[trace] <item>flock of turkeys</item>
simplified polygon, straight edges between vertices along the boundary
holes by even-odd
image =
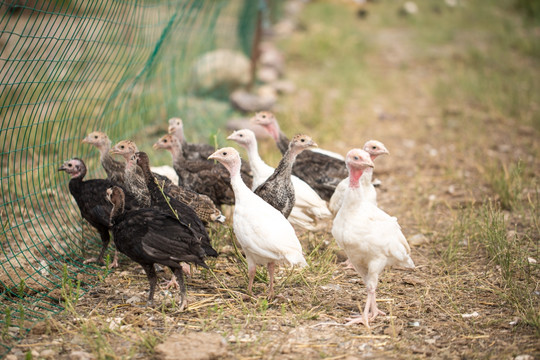
[[[311,137],[299,133],[290,140],[280,129],[276,118],[271,112],[261,111],[251,121],[265,128],[276,143],[283,156],[276,168],[267,165],[259,155],[256,136],[249,128],[235,131],[228,138],[247,150],[248,161],[242,161],[237,150],[231,147],[217,149],[207,144],[191,144],[185,140],[182,119],[170,118],[168,132],[154,144],[154,148],[171,151],[174,173],[165,176],[151,165],[147,154],[138,150],[134,142],[124,139],[113,146],[107,135],[98,131],[89,134],[82,141],[99,149],[101,162],[108,179],[83,180],[88,170],[82,158],[71,158],[58,169],[70,174],[69,190],[78,205],[81,214],[100,234],[102,246],[99,256],[84,260],[104,265],[104,256],[112,233],[116,251],[111,267],[118,267],[117,251],[121,252],[142,266],[147,275],[150,286],[148,303],[152,303],[157,281],[155,264],[169,267],[174,275],[167,286],[179,286],[182,310],[187,304],[184,273],[189,273],[189,264],[207,267],[205,257],[218,257],[206,228],[211,223],[225,223],[220,205],[234,205],[232,225],[237,240],[247,260],[249,281],[247,291],[251,295],[257,265],[267,265],[269,277],[268,296],[274,297],[273,281],[276,264],[308,266],[295,230],[313,231],[332,220],[332,234],[348,258],[347,262],[362,276],[368,292],[364,313],[348,320],[347,324],[362,323],[369,328],[369,322],[383,312],[378,309],[375,294],[379,275],[388,264],[414,269],[409,246],[396,219],[377,207],[376,192],[372,179],[375,157],[389,153],[380,141],[370,140],[361,148],[350,150],[345,157],[319,148]]]

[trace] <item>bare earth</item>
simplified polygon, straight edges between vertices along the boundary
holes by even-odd
[[[457,247],[455,261],[448,262],[446,237],[457,218],[457,209],[476,204],[492,194],[479,163],[501,157],[510,161],[521,158],[538,174],[538,132],[530,126],[514,124],[513,119],[486,113],[474,106],[442,109],[435,104],[431,93],[434,80],[442,75],[436,65],[415,64],[408,32],[394,29],[380,29],[372,34],[380,50],[368,54],[364,60],[372,71],[371,76],[384,78],[389,85],[385,92],[369,93],[360,82],[347,89],[331,88],[314,90],[303,83],[309,75],[293,58],[288,63],[288,77],[296,83],[298,91],[283,98],[278,113],[286,133],[308,132],[311,127],[300,118],[313,107],[330,120],[338,105],[344,110],[337,127],[329,121],[319,125],[321,147],[344,153],[372,138],[382,140],[391,154],[376,160],[375,176],[383,182],[378,191],[379,206],[398,219],[412,247],[412,257],[417,267],[412,271],[388,267],[382,275],[378,289],[379,307],[388,314],[377,318],[370,329],[360,326],[344,326],[346,316],[360,313],[366,296],[364,284],[356,272],[338,265],[344,259],[330,233],[331,223],[318,233],[301,233],[300,238],[311,267],[302,272],[280,269],[276,283],[278,297],[266,301],[266,271],[262,270],[263,280],[256,280],[253,297],[246,297],[247,277],[233,246],[232,228],[216,228],[211,235],[221,253],[219,259],[207,261],[213,271],[199,270],[187,281],[188,309],[178,313],[176,291],[159,290],[156,295],[154,308],[145,307],[148,284],[142,269],[124,258],[121,266],[81,298],[73,309],[36,325],[26,339],[12,349],[10,355],[20,359],[30,350],[35,358],[78,359],[164,358],[169,359],[248,359],[467,358],[513,358],[519,355],[530,355],[529,359],[540,358],[540,342],[535,329],[523,323],[513,308],[498,295],[504,291],[498,267],[490,263],[482,249],[464,237]],[[261,145],[261,152],[274,160],[278,158],[276,147],[270,142]],[[457,118],[477,121],[465,135]],[[306,37],[317,28],[308,24],[307,30],[293,36]],[[170,277],[170,272],[160,272],[162,285]],[[210,337],[197,342],[202,332]],[[449,57],[460,50],[448,49]],[[163,345],[171,335],[175,340]],[[511,221],[516,214],[507,213]],[[331,139],[328,134],[340,134]]]

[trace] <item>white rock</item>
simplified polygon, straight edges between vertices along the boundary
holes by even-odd
[[[331,284],[322,286],[321,285],[321,289],[326,290],[332,290],[339,291],[341,290],[341,286],[337,284]]]
[[[69,354],[69,359],[72,360],[91,360],[96,358],[91,354],[84,351],[74,351]]]
[[[478,317],[479,315],[479,313],[475,311],[475,312],[468,314],[462,314],[461,316],[464,318]]]
[[[205,54],[196,60],[191,70],[192,82],[197,90],[206,91],[210,91],[219,88],[224,88],[232,90],[240,86],[248,84],[251,78],[251,67],[250,60],[242,53],[226,49],[219,49]]]
[[[39,356],[46,359],[52,358],[56,356],[57,354],[57,352],[51,349],[46,349],[42,351],[41,352]]]
[[[537,262],[537,260],[533,258],[529,257],[527,259],[528,263],[532,264],[536,264]]]
[[[419,233],[408,238],[408,241],[410,245],[414,246],[418,246],[429,243],[429,239],[423,234]]]
[[[514,360],[534,360],[534,357],[532,355],[524,354],[523,355],[519,355],[514,358]]]

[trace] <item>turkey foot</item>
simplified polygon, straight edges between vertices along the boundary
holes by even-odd
[[[95,263],[99,265],[104,265],[104,264],[103,260],[95,257],[91,258],[90,258],[83,261],[83,264],[86,264]]]
[[[118,258],[118,252],[116,249],[114,256],[113,261],[110,263],[108,268],[110,269],[117,268],[119,267]]]

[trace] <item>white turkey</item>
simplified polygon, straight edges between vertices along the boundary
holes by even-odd
[[[268,294],[271,299],[274,294],[273,284],[275,263],[285,263],[291,265],[307,266],[307,264],[303,256],[301,245],[292,226],[281,213],[251,191],[245,184],[240,175],[241,160],[238,151],[231,147],[227,147],[218,150],[208,158],[218,161],[225,166],[230,173],[231,184],[235,195],[235,204],[233,216],[233,227],[236,237],[246,256],[248,267],[248,293],[252,294],[252,288],[257,264],[268,266],[269,280]]]
[[[294,188],[295,194],[295,204],[288,218],[289,222],[294,225],[310,231],[316,231],[317,222],[331,217],[331,214],[327,207],[326,202],[305,182],[299,178],[293,175],[291,178]],[[247,150],[247,152],[253,176],[253,180],[252,191],[256,188],[272,175],[275,169],[264,162],[261,158],[258,152],[257,140],[254,132],[248,129],[243,129],[234,132],[227,138],[236,142]]]
[[[349,173],[349,185],[345,192],[344,201],[333,222],[332,233],[338,244],[345,252],[355,269],[363,279],[368,293],[366,303],[363,314],[357,317],[349,318],[347,325],[362,323],[368,327],[371,320],[384,313],[378,309],[376,302],[376,290],[379,276],[386,266],[397,265],[407,268],[414,268],[414,264],[409,254],[410,248],[395,217],[390,216],[366,199],[360,185],[360,178],[365,170],[373,167],[373,163],[368,153],[361,149],[353,149],[347,153],[346,162]]]
[[[365,197],[375,205],[377,205],[377,195],[376,190],[372,182],[373,168],[367,168],[364,172],[360,180],[360,185],[365,193]],[[343,197],[349,182],[349,178],[347,177],[340,182],[331,198],[329,202],[329,207],[333,214],[337,213],[343,202]],[[390,154],[384,145],[384,144],[376,140],[369,140],[364,145],[363,150],[369,153],[372,161],[377,157],[381,155]]]

